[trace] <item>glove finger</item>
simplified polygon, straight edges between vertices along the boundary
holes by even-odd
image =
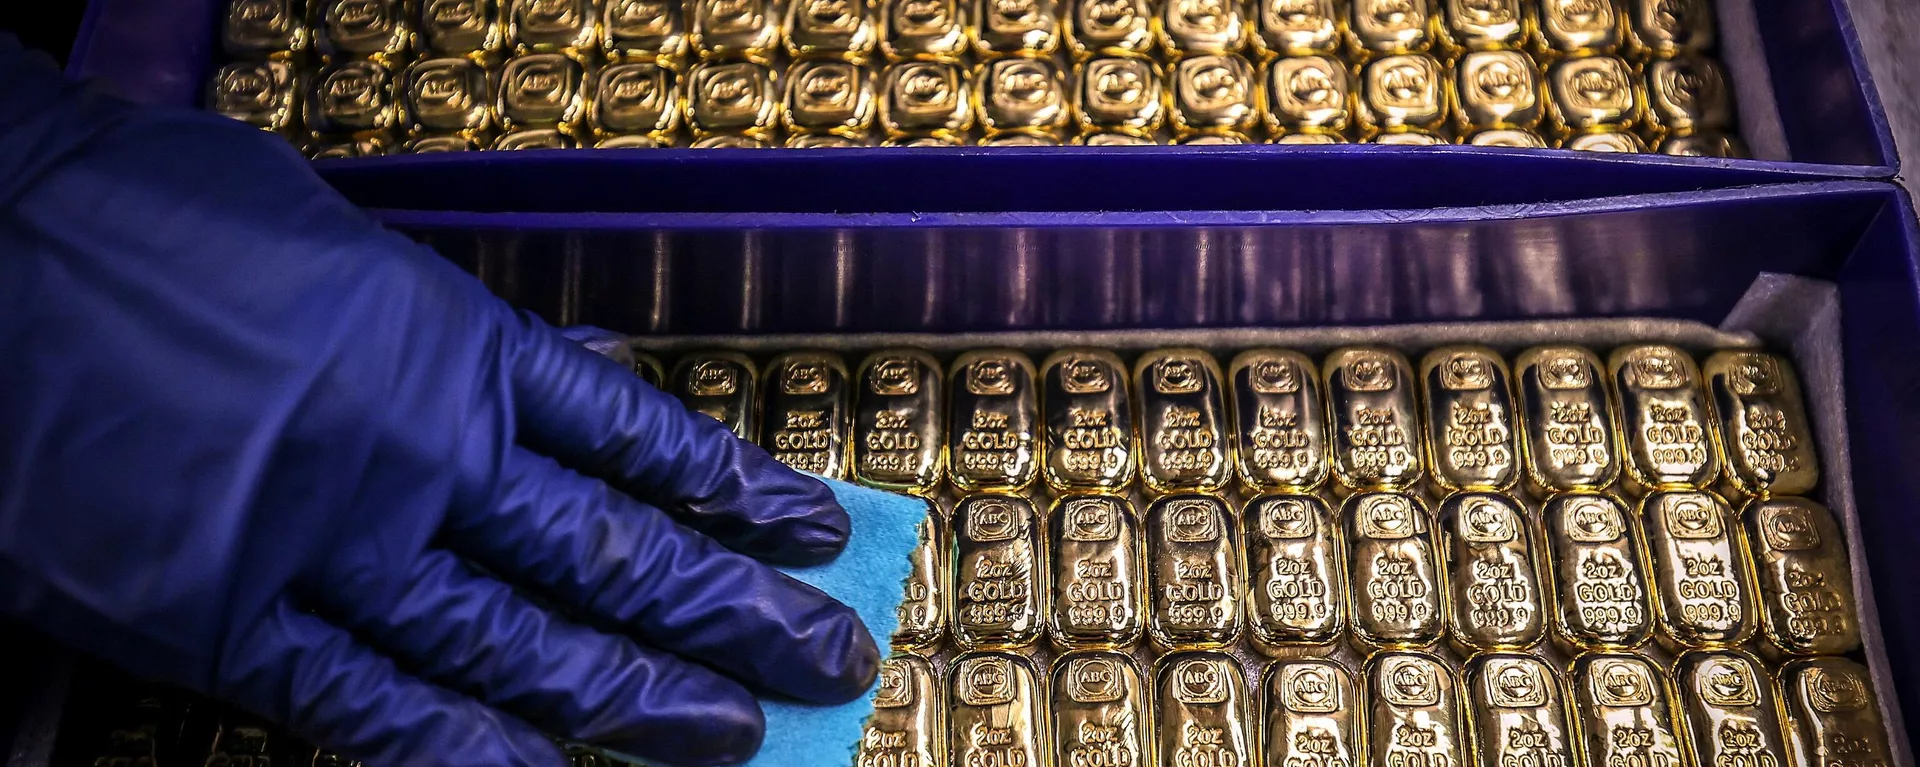
[[[552,742],[525,723],[473,700],[403,673],[389,660],[357,642],[347,631],[299,610],[283,599],[236,635],[212,692],[260,715],[285,723],[296,735],[369,764],[394,765],[436,764],[445,767],[565,767],[567,760]]]
[[[522,716],[547,731],[675,765],[734,764],[753,756],[764,735],[764,717],[754,697],[744,687],[712,670],[655,649],[643,648],[626,638],[597,631],[546,611],[500,582],[482,575],[447,551],[429,549],[408,569],[395,568],[378,575],[334,581],[320,605],[348,628],[412,668],[424,678]]]
[[[879,650],[857,613],[824,593],[680,525],[663,512],[525,451],[504,468],[495,502],[483,509],[458,509],[450,513],[441,534],[451,547],[506,579],[539,588],[561,602],[630,631],[649,644],[700,660],[756,687],[807,701],[829,703],[855,699],[868,688],[878,667]]]
[[[519,436],[524,444],[674,513],[688,525],[742,553],[779,564],[815,564],[831,560],[844,547],[850,526],[847,516],[823,483],[793,470],[750,443],[738,439],[716,420],[687,410],[678,400],[643,382],[627,368],[570,342],[534,317],[519,312],[504,335]]]

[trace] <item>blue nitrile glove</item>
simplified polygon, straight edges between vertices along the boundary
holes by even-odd
[[[44,60],[0,35],[0,447],[0,611],[122,667],[225,698],[344,753],[381,765],[556,765],[562,756],[540,730],[679,765],[730,764],[751,756],[763,736],[763,716],[750,690],[821,702],[847,701],[868,688],[879,651],[852,610],[762,564],[827,561],[845,545],[849,520],[820,482],[797,474],[623,370],[490,296],[479,283],[418,245],[380,228],[329,190],[282,140],[206,113],[142,110],[62,82]]]

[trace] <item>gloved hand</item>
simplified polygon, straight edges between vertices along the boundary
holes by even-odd
[[[0,36],[0,417],[0,612],[137,673],[174,681],[280,721],[315,742],[378,765],[555,765],[563,757],[537,728],[676,765],[739,763],[757,750],[764,721],[750,689],[826,703],[861,695],[875,675],[879,652],[852,610],[761,563],[815,563],[834,557],[848,536],[848,518],[821,483],[794,472],[620,368],[508,307],[433,253],[377,226],[327,188],[282,140],[206,113],[141,110],[60,81],[47,62]]]

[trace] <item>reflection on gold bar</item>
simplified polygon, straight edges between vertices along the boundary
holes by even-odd
[[[969,43],[966,14],[958,0],[881,0],[881,48],[888,59],[896,61],[919,59],[942,61],[958,61],[967,50]]]
[[[951,410],[947,435],[953,482],[961,491],[996,490],[1020,491],[1033,483],[1038,473],[1040,442],[1038,437],[1039,411],[1033,366],[1025,355],[1009,350],[983,350],[964,353],[954,361],[948,383]]]
[[[847,371],[837,356],[823,352],[799,351],[780,355],[767,364],[768,383],[763,393],[763,420],[760,444],[778,460],[800,470],[835,479],[846,478],[848,460],[849,404]]]
[[[1096,56],[1145,56],[1151,52],[1155,41],[1152,28],[1153,12],[1147,0],[1085,0],[1072,4],[1072,10],[1066,20],[1068,42],[1076,57],[1085,58]]]
[[[1068,125],[1071,111],[1070,98],[1064,73],[1049,59],[1015,57],[992,60],[976,67],[973,82],[973,97],[981,127],[990,137],[1009,133],[1053,137]]]
[[[594,77],[591,87],[593,95],[587,121],[595,134],[609,138],[624,136],[649,139],[656,145],[677,140],[677,132],[683,112],[677,78],[672,70],[651,62],[624,62],[603,67]]]
[[[1532,530],[1520,505],[1509,496],[1500,493],[1472,492],[1450,495],[1439,505],[1438,518],[1449,547],[1450,626],[1453,640],[1473,650],[1526,649],[1545,637],[1546,623],[1541,572],[1536,562]]]
[[[692,67],[687,79],[688,124],[694,135],[704,139],[717,136],[761,142],[769,141],[778,126],[781,95],[777,86],[779,77],[770,67],[751,61],[717,60],[703,62]]]
[[[1786,662],[1780,671],[1778,693],[1785,709],[1788,741],[1796,765],[1894,765],[1885,725],[1868,670],[1859,663],[1844,658],[1824,657]]]
[[[294,52],[303,51],[311,40],[309,29],[303,17],[305,3],[294,0],[232,0],[226,4],[226,11],[222,17],[220,40],[222,51],[235,58],[291,58]]]
[[[1325,502],[1313,495],[1278,495],[1258,497],[1247,503],[1243,513],[1247,558],[1246,608],[1254,646],[1266,653],[1280,655],[1296,651],[1324,649],[1343,636],[1347,626],[1346,574],[1340,530]]]
[[[325,62],[335,63],[362,57],[393,67],[402,63],[411,50],[413,31],[406,4],[398,0],[316,0],[309,10],[313,17],[311,32],[314,46]]]
[[[1747,495],[1772,494],[1796,495],[1810,492],[1819,482],[1820,468],[1798,378],[1791,363],[1783,357],[1762,352],[1727,350],[1714,353],[1705,362],[1704,369],[1722,431],[1727,480],[1739,493]]]
[[[1550,491],[1600,490],[1613,482],[1620,470],[1617,421],[1599,361],[1591,352],[1577,346],[1543,346],[1524,351],[1515,360],[1527,472],[1533,484]]]
[[[1543,767],[1572,767],[1580,763],[1575,755],[1577,735],[1570,722],[1565,687],[1557,672],[1540,657],[1511,653],[1478,654],[1466,664],[1465,677],[1470,704],[1467,708],[1473,721],[1475,765],[1539,765]]]
[[[1433,0],[1353,0],[1351,7],[1351,31],[1354,42],[1367,54],[1392,54],[1429,51],[1443,35],[1440,10],[1433,5]]]
[[[951,593],[950,558],[946,525],[932,504],[927,502],[927,517],[918,528],[918,542],[911,555],[911,565],[901,604],[897,611],[899,625],[891,639],[897,649],[923,650],[936,644],[944,632],[948,610],[947,603]]]
[[[1156,500],[1146,514],[1149,595],[1148,635],[1158,647],[1174,649],[1219,648],[1239,637],[1241,584],[1237,531],[1225,503],[1218,497],[1206,495],[1175,495]]]
[[[1701,385],[1699,372],[1690,356],[1679,348],[1660,344],[1639,344],[1617,348],[1609,358],[1609,373],[1619,397],[1622,428],[1626,439],[1628,476],[1639,485],[1648,488],[1677,487],[1699,488],[1709,486],[1719,474],[1719,450],[1711,406]]]
[[[1750,765],[1754,767],[1783,767],[1790,764],[1780,724],[1775,689],[1762,665],[1750,656],[1738,651],[1686,652],[1676,660],[1674,680],[1678,689],[1677,699],[1687,721],[1690,734],[1688,744],[1694,765]]]
[[[1725,132],[1736,129],[1727,79],[1719,64],[1710,58],[1692,55],[1684,55],[1675,58],[1654,60],[1646,64],[1645,77],[1648,105],[1648,129],[1650,134],[1679,137],[1702,133]]]
[[[561,52],[578,53],[597,49],[599,45],[598,4],[585,0],[503,0],[507,13],[506,42],[522,51]]]
[[[207,106],[213,112],[268,131],[291,137],[298,128],[301,105],[305,97],[302,74],[293,64],[284,61],[235,62],[221,67],[215,74],[210,85]]]
[[[1630,131],[1638,128],[1644,115],[1643,95],[1637,86],[1631,64],[1616,56],[1595,55],[1567,58],[1552,64],[1546,71],[1547,118],[1550,130],[1557,136],[1610,131]]]
[[[1242,481],[1256,490],[1311,491],[1323,483],[1329,472],[1328,442],[1326,432],[1326,407],[1322,397],[1317,369],[1311,359],[1294,351],[1256,350],[1242,353],[1230,365],[1233,406],[1239,425],[1236,462]]]
[[[1221,652],[1179,652],[1161,658],[1157,665],[1156,698],[1159,709],[1156,736],[1160,765],[1250,765],[1254,754],[1256,720],[1252,718],[1245,680],[1234,658]]]
[[[394,99],[392,70],[375,60],[350,60],[321,68],[308,85],[303,114],[306,129],[313,134],[357,135],[390,130],[399,125],[399,109]]]
[[[770,63],[779,46],[781,31],[782,10],[777,0],[690,0],[688,44],[703,59],[739,59],[762,64]]]
[[[1050,767],[1046,690],[1027,657],[1001,652],[973,652],[957,656],[951,664],[950,747],[955,765],[1022,765],[1028,767]]]
[[[1427,135],[1442,128],[1450,111],[1450,94],[1444,66],[1433,56],[1416,53],[1380,57],[1367,63],[1359,72],[1356,116],[1363,136],[1372,136],[1377,133]]]
[[[1348,668],[1333,659],[1297,659],[1277,661],[1267,668],[1262,683],[1263,750],[1266,764],[1284,767],[1359,767],[1363,753],[1362,702]]]
[[[1151,136],[1159,130],[1166,118],[1162,86],[1163,76],[1159,65],[1150,59],[1122,56],[1094,58],[1079,65],[1074,80],[1075,116],[1082,131],[1110,131],[1152,144]],[[1090,136],[1080,142],[1091,145],[1111,144],[1111,140],[1103,140]]]
[[[1642,499],[1640,516],[1644,527],[1657,595],[1655,606],[1663,639],[1678,646],[1696,648],[1728,646],[1744,643],[1752,634],[1758,620],[1750,561],[1742,530],[1724,501],[1706,491],[1657,491]]]
[[[1664,57],[1678,54],[1711,50],[1715,46],[1716,27],[1711,0],[1626,0],[1621,4],[1626,8],[1628,43],[1636,52]]]
[[[977,54],[985,58],[1001,54],[1018,54],[1032,56],[1051,55],[1060,46],[1061,28],[1057,0],[977,0],[975,4],[974,45]]]
[[[1524,3],[1520,0],[1446,0],[1446,18],[1449,35],[1453,44],[1471,51],[1497,50],[1502,49],[1523,50],[1531,39],[1534,21],[1530,7],[1534,3]]]
[[[1369,764],[1435,767],[1463,767],[1477,762],[1466,761],[1466,727],[1461,690],[1453,671],[1440,658],[1420,652],[1393,651],[1376,654],[1366,664],[1368,752]]]
[[[1448,346],[1430,352],[1422,358],[1420,379],[1425,393],[1427,452],[1435,482],[1448,490],[1505,490],[1514,484],[1520,473],[1520,452],[1513,396],[1507,364],[1493,350],[1475,346]]]
[[[1677,724],[1669,684],[1659,668],[1638,654],[1591,653],[1578,656],[1572,664],[1570,684],[1575,714],[1580,721],[1579,731],[1584,734],[1586,765],[1643,765],[1647,767],[1682,767],[1682,731]]]
[[[708,351],[690,354],[681,358],[674,367],[668,389],[691,410],[707,415],[719,421],[741,439],[752,439],[756,433],[755,406],[758,373],[753,362],[743,354],[725,351]]]
[[[1562,639],[1585,648],[1632,648],[1648,640],[1654,626],[1642,556],[1641,532],[1624,507],[1608,494],[1570,493],[1552,497],[1544,505],[1541,512],[1548,569],[1559,591],[1553,626]]]
[[[1133,375],[1141,438],[1141,477],[1149,493],[1185,491],[1213,492],[1222,489],[1231,478],[1228,414],[1220,369],[1209,354],[1197,349],[1167,349],[1146,353],[1136,361]]]
[[[1843,654],[1857,649],[1862,641],[1846,542],[1832,514],[1820,504],[1797,497],[1751,501],[1741,515],[1757,572],[1765,637],[1775,650],[1789,654]]]
[[[1065,767],[1147,767],[1151,761],[1153,717],[1149,694],[1132,657],[1120,652],[1091,650],[1065,653],[1054,662],[1051,682],[1053,727],[1057,748],[1055,764]]]
[[[1542,119],[1543,108],[1540,96],[1540,78],[1532,59],[1522,52],[1510,50],[1485,50],[1466,54],[1455,65],[1454,93],[1457,100],[1455,115],[1456,128],[1467,133],[1499,129],[1535,129]]]
[[[1359,493],[1347,499],[1341,511],[1348,545],[1349,595],[1354,632],[1359,641],[1378,647],[1417,647],[1431,645],[1440,639],[1447,623],[1440,560],[1428,511],[1416,496],[1394,492]]]
[[[877,351],[862,362],[856,386],[853,452],[854,477],[859,481],[877,487],[925,495],[938,489],[944,468],[942,372],[939,362],[924,351],[907,349]]]
[[[669,67],[681,66],[689,48],[685,18],[678,3],[671,3],[666,0],[606,0],[602,17],[604,32],[602,42],[604,53],[614,58],[653,62]]]
[[[1058,491],[1078,489],[1112,489],[1124,487],[1132,477],[1134,466],[1132,409],[1129,403],[1126,368],[1115,354],[1102,350],[1078,349],[1055,352],[1042,363],[1041,407],[1044,413],[1045,435],[1045,474],[1048,484]]]
[[[872,17],[872,10],[867,0],[790,0],[783,23],[782,40],[788,54],[797,58],[824,57],[837,58],[856,63],[865,63],[876,46],[878,34]]]
[[[933,666],[925,659],[913,656],[894,656],[883,661],[878,676],[878,688],[873,697],[873,711],[863,729],[853,767],[947,767],[947,720],[943,693]]]
[[[836,60],[796,61],[784,73],[785,84],[780,116],[783,127],[793,134],[820,136],[829,135],[858,139],[866,137],[875,122],[878,109],[871,72],[858,64]]]
[[[1125,497],[1098,494],[1065,495],[1054,502],[1047,529],[1050,540],[1052,607],[1049,628],[1055,643],[1070,647],[1126,647],[1135,644],[1144,632],[1145,546],[1139,517]]]
[[[1162,47],[1170,57],[1233,53],[1242,50],[1246,44],[1246,20],[1240,3],[1233,0],[1161,0],[1155,25]]]
[[[1018,496],[980,494],[962,499],[953,512],[953,532],[956,543],[953,578],[954,636],[963,647],[1019,647],[1032,644],[1039,636],[1045,619],[1043,542],[1039,521],[1029,500]]]
[[[1253,28],[1251,36],[1256,50],[1264,56],[1334,55],[1339,53],[1347,32],[1347,17],[1343,8],[1337,6],[1335,0],[1256,0],[1249,11]]]
[[[1172,125],[1180,134],[1195,139],[1246,140],[1249,133],[1260,125],[1258,102],[1258,79],[1252,66],[1238,54],[1209,54],[1180,59],[1169,67]]]
[[[1625,37],[1623,17],[1612,0],[1543,0],[1538,7],[1542,51],[1549,55],[1566,55],[1587,53],[1610,54],[1619,50]]]
[[[1424,475],[1416,395],[1417,381],[1404,355],[1384,348],[1345,348],[1330,353],[1323,366],[1324,384],[1332,415],[1330,426],[1333,474],[1343,487],[1354,489],[1401,489],[1413,486]]]
[[[1352,121],[1353,106],[1349,72],[1343,63],[1331,56],[1310,55],[1278,59],[1265,65],[1263,80],[1266,108],[1263,116],[1269,131],[1276,134],[1343,134]]]

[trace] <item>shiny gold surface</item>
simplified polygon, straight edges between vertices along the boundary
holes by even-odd
[[[1263,349],[1244,352],[1235,357],[1229,367],[1232,406],[1239,425],[1235,462],[1242,482],[1257,490],[1311,491],[1323,483],[1330,472],[1329,444],[1326,429],[1326,409],[1317,368],[1311,359],[1297,352]]]
[[[781,97],[775,75],[768,67],[748,61],[712,61],[694,65],[687,78],[686,95],[689,125],[697,137],[723,133],[764,140],[771,137],[778,123]]]
[[[1466,54],[1454,66],[1454,91],[1458,101],[1455,117],[1458,128],[1471,131],[1504,128],[1534,129],[1541,121],[1544,110],[1540,96],[1540,77],[1531,58],[1524,53],[1512,50],[1484,50]]]
[[[841,61],[805,61],[792,64],[785,76],[785,88],[781,114],[782,125],[790,132],[800,134],[827,134],[854,137],[865,137],[876,120],[877,105],[871,73],[857,64]]]
[[[1573,767],[1578,764],[1578,738],[1569,715],[1566,686],[1558,671],[1537,656],[1512,653],[1490,653],[1475,656],[1465,664],[1464,678],[1468,693],[1475,763],[1483,765],[1540,765],[1544,767]]]
[[[975,0],[974,45],[976,53],[982,56],[1002,54],[1049,55],[1059,48],[1062,29],[1057,0]]]
[[[1540,135],[1534,131],[1518,129],[1495,129],[1475,133],[1468,143],[1477,146],[1517,148],[1547,148],[1548,145]]]
[[[1678,156],[1710,157],[1721,158],[1740,158],[1749,156],[1747,149],[1736,137],[1715,133],[1701,133],[1695,135],[1671,138],[1661,142],[1658,151],[1663,154]]]
[[[942,367],[932,355],[913,349],[891,349],[874,352],[861,365],[856,377],[854,415],[853,472],[856,481],[880,488],[927,495],[937,490],[943,480],[945,440],[942,427],[944,413]],[[828,65],[852,67],[840,62],[819,62]]]
[[[312,36],[315,48],[328,62],[339,63],[355,57],[369,58],[390,66],[395,65],[411,51],[413,31],[406,15],[406,5],[399,0],[315,0],[308,10],[313,16]]]
[[[1347,30],[1347,17],[1344,7],[1333,0],[1255,0],[1249,7],[1250,37],[1257,51],[1264,56],[1279,56],[1332,55],[1340,52]]]
[[[1448,490],[1503,490],[1513,486],[1521,473],[1519,438],[1510,372],[1503,358],[1486,347],[1461,345],[1438,348],[1426,354],[1420,362],[1420,378],[1426,409],[1425,441],[1433,480]]]
[[[653,62],[629,62],[612,64],[601,69],[594,75],[592,107],[589,112],[589,124],[598,135],[640,135],[659,140],[670,138],[680,125],[683,112],[677,78],[672,70]]]
[[[1361,131],[1368,135],[1378,132],[1431,131],[1439,129],[1446,121],[1451,99],[1445,69],[1436,58],[1424,54],[1387,55],[1373,60],[1360,69],[1356,114]]]
[[[1034,767],[1050,767],[1051,738],[1049,734],[1048,699],[1043,683],[1026,657],[1002,652],[973,652],[957,656],[951,665],[949,736],[953,765],[998,765]]]
[[[1152,763],[1154,723],[1149,691],[1132,656],[1117,652],[1090,650],[1065,653],[1054,661],[1051,682],[1053,727],[1056,750],[1055,764],[1064,767],[1146,767]]]
[[[1150,351],[1138,357],[1133,369],[1134,399],[1139,412],[1140,465],[1142,482],[1149,493],[1161,494],[1180,491],[1218,492],[1232,480],[1230,426],[1221,371],[1212,357],[1200,349],[1179,348]]]
[[[1145,56],[1151,52],[1156,42],[1153,30],[1153,10],[1147,0],[1084,0],[1072,3],[1071,11],[1065,21],[1067,41],[1076,57],[1105,56]]]
[[[715,134],[693,141],[688,147],[698,149],[760,149],[769,148],[773,145],[768,140],[747,135],[731,134]]]
[[[667,387],[690,410],[707,415],[720,422],[736,435],[744,439],[752,439],[758,434],[756,414],[758,369],[745,355],[729,351],[705,351],[684,356],[674,365]]]
[[[1581,647],[1596,649],[1636,647],[1650,638],[1654,625],[1643,552],[1642,535],[1633,516],[1612,496],[1592,493],[1558,494],[1547,500],[1541,510],[1546,565],[1558,594],[1553,627],[1562,639]]]
[[[1058,490],[1083,489],[1112,489],[1124,486],[1134,474],[1133,417],[1128,392],[1127,369],[1118,356],[1104,350],[1072,349],[1052,353],[1041,365],[1040,401],[1044,417],[1044,473],[1048,484]]]
[[[1195,55],[1236,53],[1245,48],[1248,29],[1242,5],[1235,0],[1158,0],[1159,10],[1154,22],[1161,46],[1169,56],[1177,57]]]
[[[880,49],[889,60],[900,61],[914,59],[957,61],[969,50],[966,10],[958,0],[881,0],[879,4],[880,14]]]
[[[1604,488],[1612,483],[1620,471],[1618,424],[1602,367],[1592,352],[1576,346],[1544,346],[1526,350],[1514,360],[1527,472],[1532,483],[1548,490],[1560,491]]]
[[[687,0],[688,40],[691,49],[702,58],[739,58],[762,64],[770,63],[779,45],[783,17],[782,6],[778,0]]]
[[[1783,357],[1758,351],[1722,350],[1707,357],[1703,372],[1718,416],[1728,482],[1741,494],[1806,494],[1819,484],[1820,466],[1797,375],[1791,363]]]
[[[1636,85],[1631,66],[1623,59],[1612,56],[1596,55],[1567,58],[1553,64],[1547,69],[1546,84],[1547,119],[1551,129],[1560,135],[1608,131],[1629,131],[1638,127],[1644,115],[1644,100],[1642,92]]]
[[[535,53],[518,56],[508,60],[501,73],[495,111],[502,126],[510,130],[519,127],[554,128],[568,134],[586,113],[585,68],[576,60],[559,53]]]
[[[1624,40],[1624,17],[1613,0],[1540,0],[1538,18],[1543,52],[1556,55],[1587,54],[1611,54],[1618,51]]]
[[[1032,147],[1039,146],[1048,147],[1062,145],[1058,139],[1050,135],[1037,135],[1029,133],[1003,133],[980,139],[978,146],[1011,146]]]
[[[1171,118],[1174,126],[1179,132],[1221,135],[1242,138],[1259,125],[1258,84],[1255,72],[1247,60],[1235,54],[1198,55],[1175,62],[1170,69]]]
[[[989,136],[1010,132],[1020,132],[1051,136],[1067,126],[1070,118],[1070,98],[1065,76],[1050,59],[1004,58],[984,63],[975,71],[973,97],[981,126]]]
[[[1687,763],[1682,753],[1684,731],[1674,709],[1671,685],[1660,668],[1641,655],[1625,653],[1592,653],[1579,655],[1571,665],[1570,684],[1574,715],[1579,722],[1587,765],[1602,766],[1643,765],[1647,767],[1679,767]]]
[[[1708,491],[1656,491],[1642,499],[1640,515],[1644,527],[1657,597],[1654,603],[1663,638],[1679,646],[1691,648],[1733,646],[1747,641],[1758,622],[1756,592],[1747,547],[1740,525],[1724,501]]]
[[[464,57],[445,57],[419,60],[407,66],[401,76],[399,99],[404,121],[416,133],[471,134],[489,129],[493,124],[492,101],[492,78],[480,63]]]
[[[1224,501],[1212,495],[1187,494],[1166,497],[1153,502],[1146,511],[1147,576],[1148,592],[1147,634],[1157,647],[1168,649],[1221,648],[1238,638],[1242,621],[1240,601],[1242,597],[1240,551],[1236,526]]]
[[[690,46],[684,14],[680,12],[680,5],[666,0],[605,0],[602,17],[604,53],[615,57],[657,62],[665,66],[674,66],[688,53]]]
[[[1348,71],[1341,61],[1331,56],[1307,55],[1274,60],[1264,67],[1263,80],[1266,109],[1264,116],[1270,133],[1344,133],[1352,121],[1353,103]]]
[[[1764,636],[1775,649],[1788,654],[1843,654],[1859,648],[1861,633],[1846,541],[1832,514],[1825,507],[1806,499],[1785,497],[1751,501],[1742,512],[1743,528],[1753,555]]]
[[[1584,134],[1572,137],[1561,144],[1564,148],[1581,151],[1640,153],[1648,151],[1646,146],[1635,134],[1610,132],[1604,133]]]
[[[520,51],[556,51],[577,52],[595,49],[599,46],[597,5],[589,0],[501,0],[507,12],[507,42]]]
[[[1070,647],[1128,647],[1137,643],[1145,630],[1145,598],[1147,583],[1144,560],[1146,546],[1139,515],[1125,497],[1100,494],[1070,494],[1054,501],[1048,520],[1051,602],[1052,608],[1048,622],[1051,637],[1058,644]]]
[[[1467,736],[1463,697],[1456,675],[1443,660],[1423,652],[1391,651],[1373,655],[1365,665],[1368,747],[1368,764],[1431,767],[1461,767],[1476,763],[1467,761]]]
[[[1735,127],[1727,78],[1717,62],[1701,56],[1685,55],[1674,58],[1653,60],[1645,65],[1645,86],[1648,104],[1648,129],[1655,135],[1687,136],[1704,131],[1725,132]]]
[[[854,767],[945,767],[947,763],[947,716],[944,692],[934,668],[926,659],[905,655],[897,655],[882,661],[878,676],[878,688],[873,697],[873,712],[865,724],[853,763]]]
[[[1160,765],[1252,765],[1258,739],[1257,724],[1244,677],[1236,660],[1222,652],[1179,652],[1161,658],[1156,667],[1157,740]]]
[[[1115,132],[1088,133],[1077,137],[1072,142],[1077,145],[1098,146],[1153,146],[1161,143],[1154,138]]]
[[[1780,722],[1776,693],[1765,668],[1750,656],[1738,651],[1697,651],[1684,654],[1676,661],[1674,679],[1678,692],[1677,700],[1688,724],[1688,744],[1694,765],[1751,765],[1755,767],[1779,767],[1790,764]]]
[[[1281,767],[1356,767],[1363,764],[1364,746],[1363,722],[1364,702],[1346,665],[1331,659],[1292,659],[1270,663],[1262,677],[1261,709],[1265,764]]]
[[[270,131],[291,131],[297,128],[303,96],[303,85],[299,70],[286,61],[235,62],[224,66],[213,76],[208,95],[209,108],[216,113]]]
[[[490,148],[496,150],[570,149],[578,147],[578,142],[569,132],[556,128],[525,128],[512,130],[498,137]]]
[[[1334,350],[1323,362],[1322,376],[1331,415],[1329,426],[1333,477],[1346,489],[1400,489],[1412,487],[1424,476],[1423,455],[1417,398],[1418,382],[1406,358],[1397,351],[1375,347],[1353,347]]]
[[[1247,587],[1245,601],[1250,637],[1257,649],[1276,655],[1325,650],[1344,635],[1348,624],[1343,534],[1324,501],[1313,495],[1267,495],[1249,500],[1243,513]]]
[[[1019,490],[1031,485],[1037,476],[1040,451],[1039,410],[1033,365],[1025,355],[1013,350],[988,350],[966,352],[954,360],[948,380],[950,409],[947,437],[953,483],[963,491],[991,489]]]
[[[964,146],[969,143],[965,136],[943,135],[903,135],[888,139],[880,144],[887,147],[934,148]]]
[[[859,63],[865,62],[877,46],[878,34],[872,10],[867,0],[789,0],[782,24],[782,40],[788,55],[796,57],[833,57]]]
[[[1442,36],[1441,11],[1432,0],[1352,0],[1350,26],[1352,39],[1367,54],[1391,54],[1429,51]]]
[[[1810,767],[1839,767],[1843,765],[1894,765],[1888,734],[1869,672],[1863,665],[1845,658],[1825,657],[1790,661],[1780,669],[1778,695],[1784,707],[1787,740],[1794,764]]]
[[[1682,53],[1711,50],[1715,45],[1716,29],[1712,0],[1622,0],[1621,6],[1626,10],[1626,26],[1629,44],[1638,52],[1659,56],[1671,56]]]
[[[1700,372],[1687,352],[1675,347],[1656,344],[1638,344],[1618,348],[1610,355],[1608,368],[1618,399],[1622,430],[1625,436],[1628,477],[1639,485],[1650,488],[1673,487],[1700,488],[1710,486],[1718,476],[1720,451],[1712,406],[1701,383]]]
[[[760,444],[778,460],[800,470],[835,479],[847,477],[850,422],[849,382],[846,369],[838,356],[822,352],[798,351],[779,355],[766,365],[766,384],[762,392],[762,419]]]
[[[1450,143],[1445,139],[1431,133],[1411,131],[1407,132],[1380,134],[1369,139],[1366,143],[1381,145],[1408,146],[1442,146]]]
[[[1424,504],[1414,495],[1396,492],[1364,492],[1348,497],[1341,509],[1347,552],[1349,607],[1355,637],[1364,644],[1380,647],[1420,647],[1432,645],[1442,637],[1448,621],[1443,570],[1432,521]]]
[[[1073,79],[1074,93],[1074,115],[1082,131],[1109,131],[1126,135],[1151,136],[1164,124],[1166,117],[1162,87],[1163,76],[1158,65],[1150,59],[1115,56],[1095,58],[1077,65]],[[1089,137],[1087,144],[1104,144]]]
[[[882,82],[879,112],[881,124],[891,136],[902,137],[918,134],[947,137],[962,133],[973,126],[975,117],[970,96],[970,77],[960,65],[943,62],[910,62],[890,67]]]
[[[492,0],[425,0],[420,6],[417,31],[419,44],[426,54],[436,56],[462,56],[498,52],[505,44],[505,29],[497,3]]]
[[[445,152],[478,151],[484,148],[484,142],[474,137],[453,135],[449,136],[424,136],[408,140],[400,149],[401,153],[416,154],[427,154]]]
[[[788,148],[814,149],[821,148],[847,148],[873,146],[872,141],[868,137],[852,138],[844,136],[828,134],[796,134],[788,137],[784,145]]]
[[[1534,22],[1529,3],[1522,0],[1446,0],[1446,19],[1449,36],[1453,44],[1474,51],[1507,49],[1523,50],[1530,41]]]
[[[304,105],[303,120],[308,131],[317,134],[358,134],[392,129],[399,124],[399,109],[394,100],[392,70],[377,61],[362,59],[322,67],[309,85]],[[257,77],[249,76],[241,79],[255,81]]]
[[[919,526],[917,544],[911,555],[911,566],[897,613],[898,626],[891,639],[896,649],[925,650],[934,646],[944,633],[949,611],[948,602],[953,592],[948,525],[930,502],[927,507],[927,519]]]
[[[231,56],[289,58],[293,52],[304,50],[312,39],[302,14],[304,4],[298,0],[232,0],[226,7],[226,12],[222,19],[220,43],[224,52]]]
[[[981,494],[966,497],[954,508],[952,519],[955,554],[953,576],[953,633],[961,647],[1023,647],[1038,640],[1046,619],[1045,546],[1040,520],[1029,500],[1013,495]]]
[[[1437,515],[1448,547],[1449,625],[1453,641],[1475,650],[1510,650],[1531,648],[1545,637],[1547,623],[1542,572],[1539,566],[1532,528],[1522,507],[1507,494],[1487,492],[1467,492],[1450,495],[1439,505]]]

